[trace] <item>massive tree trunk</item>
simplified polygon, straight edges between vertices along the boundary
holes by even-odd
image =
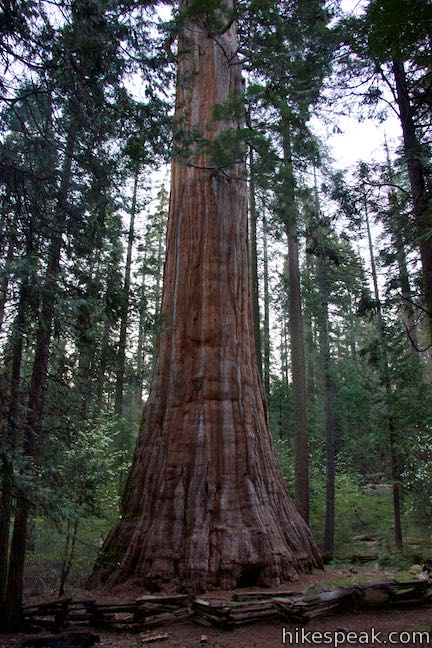
[[[162,197],[161,202],[161,207],[157,223],[157,236],[158,246],[156,262],[156,275],[155,273],[156,283],[154,293],[154,315],[153,340],[153,351],[152,368],[154,368],[157,354],[157,344],[160,332],[161,318],[162,276],[163,258],[163,234],[165,231],[162,208],[164,203]]]
[[[253,150],[250,146],[249,155],[249,208],[250,216],[249,220],[250,228],[250,248],[251,270],[252,298],[252,304],[255,344],[259,372],[262,377],[262,359],[259,296],[258,267],[257,238],[257,214],[255,190],[255,170]]]
[[[253,332],[247,232],[247,196],[244,161],[237,161],[229,167],[218,168],[199,141],[186,160],[182,150],[173,164],[162,310],[163,325],[150,395],[146,405],[136,451],[123,497],[121,518],[103,546],[90,585],[106,581],[111,585],[131,579],[149,588],[160,588],[164,582],[195,593],[214,587],[230,588],[251,584],[273,585],[298,578],[300,573],[322,563],[308,529],[289,498],[276,459],[268,429],[265,399],[258,373]],[[215,120],[214,107],[231,99],[242,87],[240,67],[236,58],[236,31],[232,24],[220,35],[209,35],[209,26],[186,22],[179,45],[176,121],[177,135],[198,132],[212,143],[222,133],[240,126],[238,119]]]

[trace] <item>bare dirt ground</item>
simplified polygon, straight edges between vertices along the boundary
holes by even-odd
[[[432,646],[432,607],[407,610],[385,610],[354,613],[348,612],[312,622],[303,627],[292,625],[285,622],[264,623],[245,626],[228,631],[200,626],[190,622],[181,623],[139,634],[121,633],[100,633],[100,648],[142,648],[146,646],[161,648],[278,648],[284,647],[301,648],[308,646],[327,646],[331,648],[385,646],[399,648],[406,646]],[[317,589],[342,584],[378,581],[398,576],[390,570],[360,568],[353,571],[349,567],[318,572],[306,577],[300,582],[282,586],[280,590],[305,590],[312,587]],[[98,600],[132,600],[143,591],[133,589],[123,590],[109,592],[103,591],[93,593]],[[0,648],[14,648],[24,635],[0,636]],[[207,598],[230,598],[234,592],[215,591],[208,594]],[[142,640],[152,635],[168,635],[168,637],[148,644]],[[83,591],[76,591],[72,594],[77,597],[82,595]]]

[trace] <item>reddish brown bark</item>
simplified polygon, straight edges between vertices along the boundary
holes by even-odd
[[[256,354],[260,375],[262,376],[261,324],[259,301],[258,261],[257,240],[257,214],[255,190],[255,170],[253,150],[250,146],[249,155],[249,170],[250,174],[249,181],[249,211],[250,215],[249,219],[250,233],[249,231],[250,243],[250,257],[251,271],[252,293],[252,306]]]
[[[268,257],[267,221],[263,205],[263,276],[264,298],[264,310],[263,333],[263,377],[265,390],[268,401],[270,396],[270,299],[269,280]]]
[[[166,582],[197,593],[212,587],[231,588],[252,583],[274,585],[282,581],[298,578],[298,574],[322,563],[308,529],[289,498],[276,459],[268,429],[265,399],[259,378],[255,350],[252,318],[247,231],[247,202],[244,161],[222,170],[215,167],[205,151],[197,149],[187,163],[173,162],[162,312],[163,325],[151,391],[144,413],[139,439],[123,498],[122,517],[105,542],[90,584],[108,581],[111,585],[130,579],[156,589]],[[208,140],[213,140],[222,132],[239,126],[237,119],[216,121],[213,115],[214,106],[225,102],[241,89],[240,67],[236,58],[236,37],[234,25],[218,36],[209,36],[207,27],[186,24],[180,46],[176,117],[177,128],[187,131],[197,130]]]

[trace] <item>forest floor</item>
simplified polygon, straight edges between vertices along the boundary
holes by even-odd
[[[407,610],[380,610],[354,613],[350,612],[342,613],[309,623],[305,626],[298,626],[284,622],[267,622],[240,627],[233,630],[225,630],[204,627],[190,622],[184,622],[139,634],[123,633],[100,633],[100,643],[95,647],[106,648],[141,648],[148,646],[158,648],[269,648],[303,648],[314,645],[332,648],[390,646],[397,648],[404,646],[432,646],[432,606]],[[392,578],[407,580],[414,577],[390,568],[354,567],[347,565],[339,568],[328,569],[304,577],[300,582],[282,586],[280,590],[306,591],[310,594],[342,585],[380,581]],[[130,601],[144,592],[134,589],[115,591],[101,591],[94,593],[99,601]],[[24,635],[0,635],[0,648],[13,648],[23,639]],[[212,591],[206,598],[230,598],[236,592]],[[163,639],[148,644],[142,640],[152,635],[168,635]],[[83,596],[83,590],[77,590],[70,593],[75,597]],[[248,588],[237,591],[247,592]]]

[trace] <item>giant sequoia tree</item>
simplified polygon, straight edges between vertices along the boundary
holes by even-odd
[[[236,57],[236,30],[232,20],[233,0],[219,1],[211,14],[197,12],[198,3],[180,2],[183,18],[179,46],[175,124],[180,148],[173,164],[162,313],[163,325],[151,391],[145,410],[135,455],[123,497],[121,518],[103,546],[91,583],[106,581],[112,584],[131,579],[153,588],[167,581],[192,591],[249,584],[274,585],[284,580],[297,579],[298,574],[322,563],[308,529],[286,493],[268,431],[266,403],[257,368],[252,321],[247,236],[246,188],[242,147],[221,147],[221,138],[230,143],[243,124],[234,114],[227,118],[228,110],[214,112],[216,106],[230,103],[242,90],[241,70]]]

